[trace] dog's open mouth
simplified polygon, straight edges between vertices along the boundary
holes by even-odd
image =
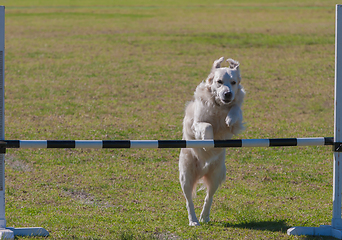
[[[219,105],[228,105],[232,103],[232,100],[230,99],[223,99],[219,97],[217,97],[216,99],[215,97],[215,102]]]
[[[233,101],[230,99],[221,99],[221,102],[224,104],[229,104]]]

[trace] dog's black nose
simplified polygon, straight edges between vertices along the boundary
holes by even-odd
[[[230,101],[232,97],[232,93],[230,92],[225,92],[224,95],[225,101]]]

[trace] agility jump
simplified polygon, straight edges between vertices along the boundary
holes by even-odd
[[[96,149],[111,148],[209,148],[252,147],[270,147],[293,146],[333,146],[334,155],[333,182],[333,204],[332,221],[331,226],[309,227],[294,227],[287,230],[288,235],[306,235],[331,236],[342,239],[341,199],[342,189],[342,103],[342,5],[336,5],[335,48],[335,101],[334,110],[335,116],[334,133],[334,137],[300,138],[255,139],[223,140],[203,140],[199,141],[195,140],[5,140],[5,119],[4,115],[5,105],[4,91],[5,81],[4,71],[5,61],[5,7],[0,5],[0,118],[1,116],[0,125],[0,239],[14,239],[14,235],[23,236],[47,236],[50,234],[43,228],[38,227],[26,228],[16,228],[6,227],[5,210],[5,167],[4,162],[6,149],[13,148],[92,148]]]

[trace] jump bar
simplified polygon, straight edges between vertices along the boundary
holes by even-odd
[[[225,140],[3,140],[7,143],[5,148],[93,148],[97,149],[104,148],[213,148],[223,148],[246,147],[270,147],[293,146],[315,146],[334,145],[334,141],[333,137],[318,137],[314,138],[287,138],[265,139],[247,139]]]

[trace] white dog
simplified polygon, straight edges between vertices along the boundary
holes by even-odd
[[[245,93],[243,88],[240,84],[241,79],[238,62],[228,58],[229,67],[221,68],[221,64],[225,59],[222,57],[214,62],[211,71],[207,79],[198,85],[195,91],[193,100],[187,105],[183,122],[183,140],[197,140],[212,139],[219,140],[230,139],[244,129],[242,121],[243,120],[241,107]],[[225,148],[201,148],[182,148],[180,154],[179,161],[180,181],[183,192],[186,199],[186,204],[190,226],[195,226],[200,225],[195,213],[192,197],[192,193],[196,190],[196,185],[201,179],[207,188],[207,193],[200,217],[200,222],[208,222],[213,196],[219,186],[225,179],[226,174],[225,159]]]

